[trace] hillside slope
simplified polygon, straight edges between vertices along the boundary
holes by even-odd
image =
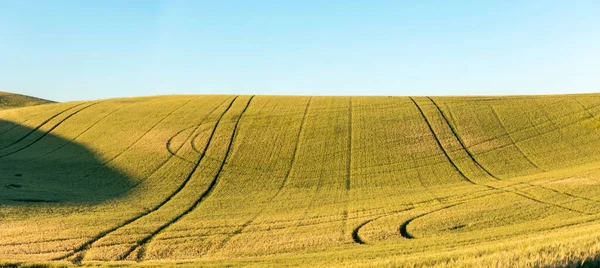
[[[206,265],[262,265],[275,263],[293,265],[438,265],[459,264],[487,266],[519,263],[524,266],[562,263],[595,255],[600,248],[600,94],[587,95],[488,97],[306,97],[212,95],[147,97],[53,104],[0,111],[0,261],[11,262],[27,260],[84,262],[97,261],[175,261]]]
[[[34,97],[19,94],[4,92],[0,91],[0,110],[16,108],[44,104],[48,103],[52,103],[52,101],[42,99]]]

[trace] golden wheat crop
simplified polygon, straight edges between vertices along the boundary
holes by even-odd
[[[396,266],[528,266],[563,265],[596,261],[600,243],[600,94],[576,95],[481,97],[323,97],[203,95],[145,97],[48,104],[0,110],[0,265],[36,263],[45,265],[98,264],[221,266],[225,265]]]

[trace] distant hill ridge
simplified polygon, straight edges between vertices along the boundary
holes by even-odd
[[[12,93],[0,91],[0,110],[2,110],[21,107],[32,106],[50,103],[54,103],[54,101],[47,100],[30,96]]]

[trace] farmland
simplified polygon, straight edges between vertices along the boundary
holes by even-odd
[[[0,91],[0,110],[6,109],[24,107],[50,103],[53,102],[43,99],[33,97],[24,95],[16,94],[5,92]]]
[[[47,104],[0,109],[0,264],[36,263],[51,265],[76,264],[122,264],[139,265],[181,264],[212,266],[232,265],[391,266],[506,266],[517,263],[522,266],[563,265],[597,257],[600,244],[600,94],[478,97],[365,97],[205,95],[143,97]]]

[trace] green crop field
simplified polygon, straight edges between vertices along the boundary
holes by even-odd
[[[144,97],[47,104],[17,108],[13,105],[0,110],[0,265],[35,264],[53,266],[77,264],[109,265],[270,266],[532,266],[586,264],[598,261],[600,249],[600,94],[574,95],[474,97],[325,97],[201,95]]]

